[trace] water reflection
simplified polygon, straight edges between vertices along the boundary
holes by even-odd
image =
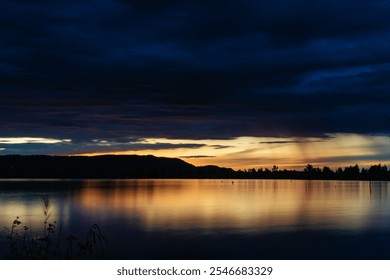
[[[90,180],[69,182],[64,186],[58,188],[58,182],[40,182],[43,189],[29,188],[29,182],[21,181],[12,187],[2,182],[0,186],[2,191],[0,198],[0,226],[4,227],[18,215],[29,226],[41,225],[43,214],[41,197],[49,193],[51,200],[51,220],[60,220],[62,225],[67,226],[71,221],[87,219],[104,223],[120,220],[123,223],[137,221],[144,230],[151,231],[170,230],[168,231],[195,230],[199,233],[226,231],[246,233],[252,232],[293,230],[295,228],[353,230],[382,226],[378,221],[389,218],[390,208],[389,184],[384,182],[322,181],[256,180]]]
[[[314,258],[390,258],[388,235],[390,231],[390,195],[389,182],[324,181],[256,180],[52,180],[39,181],[17,180],[0,180],[0,229],[11,226],[14,219],[19,216],[23,226],[27,225],[36,233],[41,232],[45,218],[42,196],[50,198],[50,222],[56,221],[66,232],[82,237],[94,222],[100,226],[111,245],[107,248],[108,258],[117,259],[201,258],[230,259],[245,258],[301,259]],[[8,246],[6,238],[0,238],[0,251]],[[0,237],[8,234],[0,230]],[[365,248],[357,252],[355,248]]]
[[[319,228],[349,230],[363,229],[372,225],[372,215],[382,218],[390,209],[387,203],[381,203],[390,199],[386,186],[384,190],[380,185],[376,185],[373,192],[368,182],[308,181],[268,181],[264,180],[244,181],[227,181],[205,180],[143,180],[141,181],[116,181],[112,182],[92,181],[87,181],[80,193],[80,204],[84,210],[92,215],[111,217],[136,217],[145,229],[150,231],[159,230],[196,230],[200,232],[210,232],[224,230],[240,232],[256,232],[260,231],[289,230],[296,228],[318,229]]]

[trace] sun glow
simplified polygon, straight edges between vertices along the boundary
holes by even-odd
[[[320,166],[327,166],[334,168],[358,163],[361,166],[367,166],[381,162],[385,165],[386,158],[390,158],[390,154],[386,157],[390,150],[390,142],[387,136],[366,136],[355,134],[328,134],[323,137],[293,137],[287,138],[265,137],[241,137],[229,139],[205,139],[201,140],[187,139],[147,138],[136,144],[147,144],[144,149],[132,149],[132,144],[128,145],[126,149],[116,150],[79,154],[89,156],[107,154],[125,155],[127,154],[150,155],[165,157],[177,157],[197,166],[204,165],[217,165],[223,167],[230,167],[235,169],[266,168],[276,165],[284,169],[302,169],[308,164]],[[154,148],[162,143],[171,145],[166,148]]]

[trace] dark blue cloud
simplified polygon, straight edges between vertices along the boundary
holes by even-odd
[[[186,159],[197,158],[212,158],[216,156],[201,155],[195,155],[193,156],[181,156],[180,158]]]
[[[325,1],[281,0],[268,2],[251,0],[238,1],[146,1],[107,0],[57,1],[4,1],[0,14],[0,136],[29,136],[71,138],[75,141],[88,141],[92,139],[119,139],[124,137],[211,138],[229,138],[239,136],[320,136],[334,132],[381,134],[387,130],[385,115],[389,113],[390,100],[388,79],[390,72],[390,4],[386,1]]]
[[[3,141],[0,137],[0,154],[45,154],[49,152],[51,154],[75,154],[101,152],[107,153],[132,151],[151,150],[155,151],[169,149],[169,150],[186,148],[184,149],[193,149],[195,150],[207,146],[206,144],[192,143],[171,143],[159,142],[149,143],[144,139],[130,138],[126,139],[126,138],[111,140],[94,139],[90,141],[73,141],[62,139],[54,139],[56,143],[50,143],[42,141],[35,141],[31,140],[24,143],[20,143],[16,144],[11,142]],[[49,149],[47,144],[51,144]]]

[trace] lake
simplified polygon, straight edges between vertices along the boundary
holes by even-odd
[[[44,237],[49,224],[56,224],[51,237],[71,242],[67,239],[70,235],[83,240],[93,224],[97,224],[107,243],[98,244],[100,254],[96,258],[111,259],[390,259],[390,182],[335,181],[273,180],[181,180],[0,180],[0,258],[6,258],[9,251],[12,223],[18,216],[21,223],[14,229],[19,241],[23,240],[24,226],[28,226],[29,237]],[[47,215],[43,214],[46,202]]]

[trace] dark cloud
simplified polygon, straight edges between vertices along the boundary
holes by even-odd
[[[205,146],[207,144],[187,143],[176,143],[178,144],[160,142],[152,143],[147,143],[144,139],[130,138],[126,140],[124,139],[107,140],[99,139],[95,139],[91,141],[77,141],[56,143],[50,144],[50,150],[45,143],[25,143],[21,144],[3,143],[0,148],[0,153],[5,154],[18,154],[22,153],[27,154],[43,154],[48,153],[48,149],[51,154],[69,154],[92,153],[98,152],[99,153],[106,153],[147,150],[156,150],[154,151],[169,149],[178,149],[183,148],[196,150]]]
[[[26,136],[70,138],[77,142],[86,142],[92,139],[116,139],[156,137],[198,139],[225,139],[240,136],[296,137],[305,136],[322,137],[328,133],[347,132],[377,134],[385,134],[387,128],[385,114],[389,115],[390,99],[388,78],[390,74],[390,5],[388,1],[346,1],[324,0],[311,2],[300,0],[280,0],[268,2],[251,0],[238,1],[128,1],[124,0],[40,1],[19,1],[4,1],[0,14],[0,136]]]
[[[185,159],[196,158],[212,158],[216,156],[201,155],[194,155],[192,156],[181,156],[179,157]]]
[[[208,145],[211,147],[215,149],[221,149],[230,148],[233,146],[221,145]]]
[[[287,140],[285,141],[263,141],[258,143],[263,144],[291,144],[302,143],[306,143],[321,142],[325,140]]]

